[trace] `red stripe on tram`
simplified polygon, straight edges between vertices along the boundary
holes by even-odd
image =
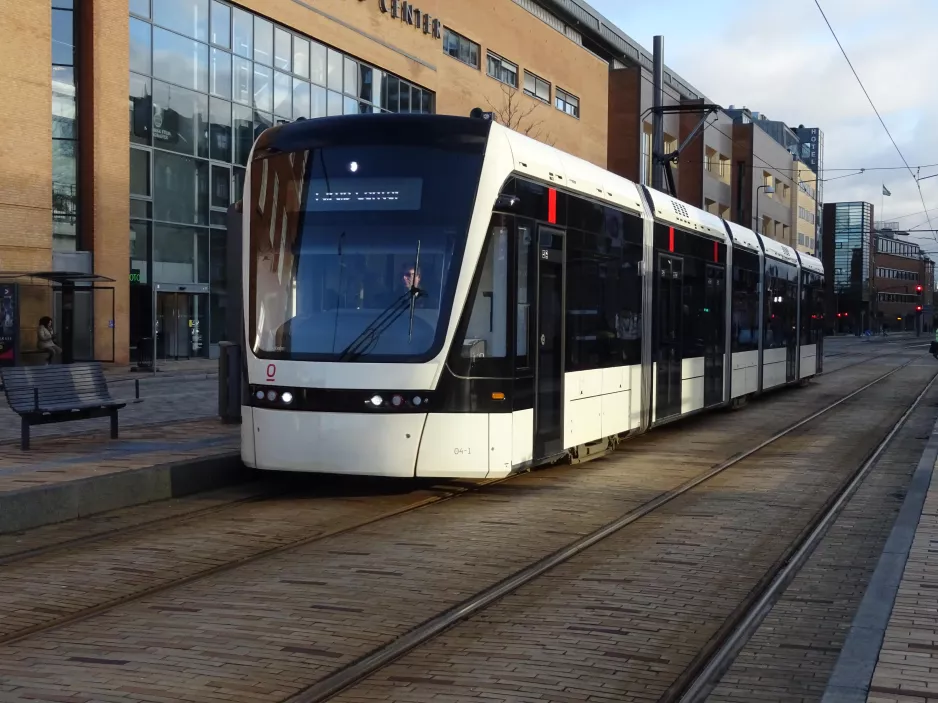
[[[719,262],[718,255],[718,243],[714,241],[713,246],[713,250],[714,262],[717,263]]]
[[[669,252],[674,253],[674,227],[669,227]]]
[[[557,194],[555,189],[551,188],[549,190],[548,213],[548,222],[552,224],[556,224],[556,208]]]

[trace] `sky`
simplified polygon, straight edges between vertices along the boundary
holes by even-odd
[[[860,200],[874,204],[876,220],[897,221],[904,228],[938,229],[938,177],[919,183],[932,225],[928,225],[916,183],[870,105],[813,0],[789,0],[783,3],[762,3],[749,0],[658,0],[654,3],[635,0],[587,0],[596,9],[650,52],[654,34],[664,35],[665,64],[718,105],[744,107],[793,126],[819,127],[824,134],[824,202]],[[929,29],[938,26],[937,0],[818,0],[837,36],[908,164],[923,177],[938,172],[938,90],[933,67],[938,66],[938,43]],[[911,236],[934,258],[938,257],[938,232]],[[882,198],[883,184],[892,196]],[[866,168],[862,175],[842,177]]]

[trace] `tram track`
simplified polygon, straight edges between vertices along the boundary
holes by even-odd
[[[25,560],[33,559],[64,550],[82,548],[108,539],[123,538],[157,528],[184,524],[224,512],[237,509],[245,505],[275,499],[288,493],[292,487],[271,486],[271,481],[261,481],[239,485],[249,489],[251,483],[259,484],[256,489],[245,495],[210,506],[157,517],[92,531],[86,534],[61,540],[51,540],[38,546],[24,549],[10,549],[3,544],[19,535],[0,535],[0,568]],[[873,356],[867,356],[856,361],[822,373],[819,377],[830,376],[863,364],[872,363],[896,354],[885,353]],[[481,481],[473,485],[461,485],[459,492],[470,492],[489,485],[494,481]],[[85,523],[98,522],[109,517],[105,514],[83,519]],[[59,525],[47,526],[47,531],[53,532],[63,527]],[[440,499],[454,497],[448,493],[449,488],[444,487],[445,494]],[[329,496],[331,487],[326,484],[323,493]],[[833,358],[838,355],[831,355],[826,358]],[[843,352],[852,355],[856,352]]]
[[[264,550],[257,551],[243,558],[224,562],[207,569],[200,569],[181,578],[164,581],[143,589],[137,589],[118,598],[110,599],[72,613],[0,635],[0,645],[13,645],[34,636],[46,633],[104,613],[120,606],[133,603],[146,597],[168,592],[182,586],[230,571],[236,568],[322,540],[353,532],[365,527],[465,493],[484,491],[487,486],[479,487],[442,498],[436,497],[402,509],[389,511],[335,530],[322,532]],[[813,420],[904,369],[912,362],[908,361],[862,385],[796,422],[748,450],[712,467],[690,482],[694,485],[701,483]],[[692,487],[682,483],[682,486],[662,494],[655,499],[645,503],[621,518],[618,529],[650,513]],[[611,533],[607,524],[606,532],[587,547]],[[406,635],[395,642],[408,641]],[[488,482],[488,486],[505,480]],[[567,554],[567,560],[577,553]],[[34,555],[32,561],[44,555]],[[569,553],[569,547],[561,552]],[[495,596],[493,602],[502,596]],[[523,582],[513,586],[518,588]],[[469,612],[460,617],[468,617]]]
[[[731,458],[703,472],[673,489],[663,493],[544,558],[517,571],[501,581],[429,619],[371,653],[336,671],[300,693],[283,699],[283,703],[323,703],[349,691],[414,650],[427,645],[443,633],[478,615],[506,597],[572,560],[628,526],[654,514],[663,507],[831,412],[910,366],[915,361],[909,360]],[[754,588],[751,604],[747,601],[738,608],[742,615],[728,619],[728,634],[716,638],[714,648],[720,655],[711,655],[708,649],[659,699],[659,703],[698,703],[706,698],[697,697],[698,678],[711,676],[711,669],[722,671],[733,661],[729,656],[746,642],[733,633],[754,629],[761,621],[750,614],[754,606],[764,609],[764,594],[769,592],[776,598],[780,588],[778,574],[783,573],[789,581],[796,570],[792,571],[793,557],[803,560],[801,545],[808,539],[817,540],[818,524],[829,525],[833,508],[841,509],[845,501],[845,491],[853,490],[877,458],[938,378],[936,372],[885,438],[871,451],[859,469],[826,501],[825,507],[801,533],[808,534],[792,543],[765,578],[767,585]],[[694,697],[682,697],[685,689]]]
[[[822,541],[870,472],[938,380],[937,371],[885,436],[868,453],[854,471],[849,473],[793,541],[744,602],[737,607],[708,645],[661,698],[662,703],[704,703],[763,621]]]

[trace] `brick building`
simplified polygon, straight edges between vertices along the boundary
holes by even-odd
[[[915,242],[905,241],[896,231],[881,228],[874,233],[875,245],[873,256],[873,318],[876,323],[891,329],[930,331],[933,327],[934,263]]]
[[[582,0],[481,0],[474,2],[371,0],[36,0],[6,5],[0,15],[0,91],[22,118],[0,129],[5,164],[17,164],[0,174],[0,283],[18,282],[21,347],[32,347],[38,317],[49,313],[66,335],[74,358],[128,363],[142,339],[155,337],[159,357],[214,356],[224,335],[227,302],[225,210],[239,196],[248,150],[263,128],[280,121],[359,112],[430,112],[467,115],[474,106],[491,111],[505,124],[636,181],[649,183],[652,55]],[[754,227],[745,203],[734,209],[736,132],[731,117],[721,112],[688,148],[676,167],[678,195],[693,204]],[[665,66],[665,104],[706,103],[704,95]],[[691,132],[698,116],[671,114],[665,120],[667,146],[673,148]],[[771,229],[770,236],[793,238],[795,230]]]

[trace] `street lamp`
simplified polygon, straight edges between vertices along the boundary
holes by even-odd
[[[775,190],[773,186],[769,184],[764,184],[757,187],[756,194],[756,209],[755,218],[757,225],[757,231],[761,234],[765,234],[762,230],[761,225],[761,221],[759,218],[759,190],[765,189],[766,194],[770,195],[774,194]]]

